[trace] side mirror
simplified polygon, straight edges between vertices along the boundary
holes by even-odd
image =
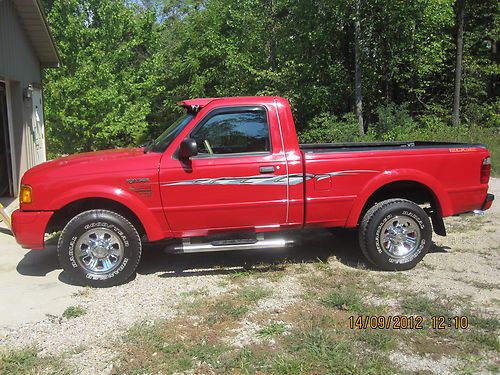
[[[191,138],[186,138],[181,142],[179,150],[178,156],[180,160],[189,160],[190,157],[198,155],[198,149],[196,140],[195,140]]]

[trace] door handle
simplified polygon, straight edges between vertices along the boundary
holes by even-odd
[[[274,166],[261,166],[259,169],[260,173],[263,174],[270,173],[274,173],[275,169]]]

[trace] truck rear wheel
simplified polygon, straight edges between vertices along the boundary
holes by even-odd
[[[135,227],[124,217],[114,212],[106,210],[90,210],[79,214],[70,221],[63,230],[59,239],[57,252],[60,264],[70,278],[80,284],[96,287],[109,287],[124,283],[133,275],[138,265],[141,256],[142,246],[140,237]]]
[[[390,199],[378,203],[365,213],[359,229],[359,241],[362,252],[371,263],[384,270],[406,270],[412,268],[421,261],[431,246],[432,230],[429,218],[423,209],[413,202],[405,199]]]

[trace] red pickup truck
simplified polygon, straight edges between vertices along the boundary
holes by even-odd
[[[316,227],[359,228],[360,247],[368,260],[383,270],[401,270],[413,268],[424,256],[431,245],[432,227],[438,235],[446,235],[442,217],[490,208],[494,197],[487,193],[491,166],[489,152],[483,145],[425,142],[362,143],[299,145],[290,107],[287,100],[277,97],[236,97],[187,100],[181,103],[187,112],[146,147],[95,152],[60,158],[32,168],[23,176],[20,197],[20,209],[13,213],[12,225],[17,241],[25,248],[44,249],[45,234],[61,231],[58,244],[58,256],[63,269],[77,282],[98,287],[111,286],[126,282],[136,270],[144,243],[169,239],[178,244],[171,247],[175,252],[192,252],[284,247],[289,244],[285,231]]]

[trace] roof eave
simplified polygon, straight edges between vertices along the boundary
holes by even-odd
[[[62,63],[55,41],[50,30],[41,0],[11,0],[20,21],[36,55],[42,68],[49,67],[60,67]]]
[[[54,68],[62,66],[62,61],[59,54],[55,40],[50,30],[47,19],[41,0],[36,0],[37,7],[45,26],[46,30],[51,42],[56,59],[55,61],[41,62],[41,66],[45,68],[45,67],[50,68]]]

